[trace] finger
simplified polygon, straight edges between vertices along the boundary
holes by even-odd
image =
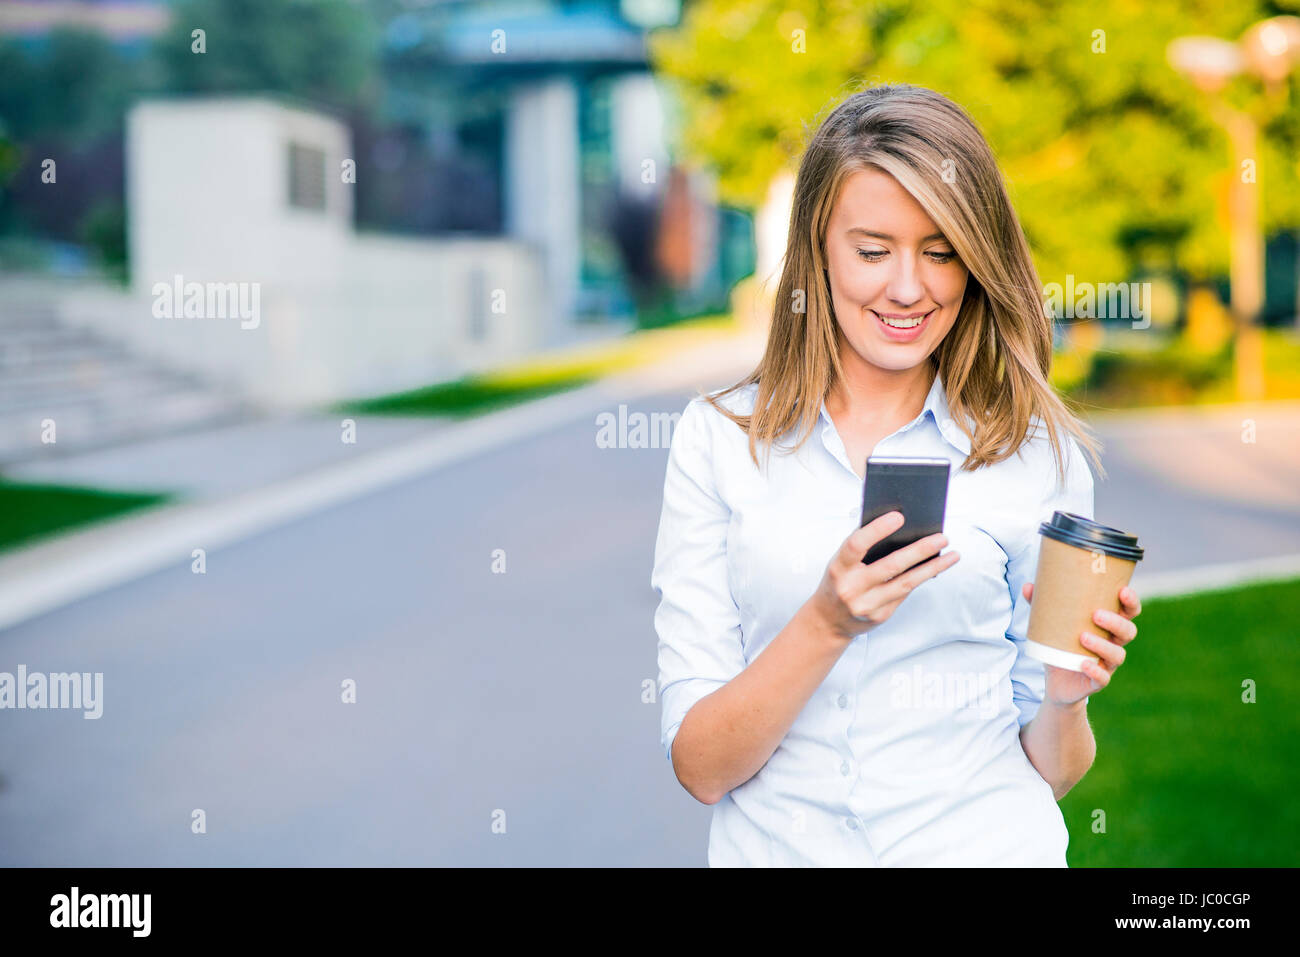
[[[860,564],[871,547],[904,525],[902,513],[895,510],[885,514],[856,530],[846,538],[834,559],[843,568],[848,571]]]
[[[1091,661],[1086,661],[1082,666],[1084,674],[1093,680],[1100,688],[1104,688],[1109,682],[1111,673],[1103,667],[1095,662]]]
[[[1026,582],[1022,587],[1022,595],[1028,601],[1032,602],[1033,584],[1032,582]]]
[[[864,596],[864,603],[869,607],[877,608],[890,602],[898,603],[915,589],[921,583],[936,576],[960,560],[960,554],[954,550],[945,554],[937,556],[902,575],[899,575],[868,590]]]
[[[1112,670],[1122,664],[1126,656],[1126,650],[1118,644],[1101,636],[1086,631],[1081,633],[1081,641],[1084,647],[1100,657],[1107,666]]]
[[[888,581],[869,585],[850,607],[851,613],[857,618],[870,617],[882,619],[890,614],[915,587],[955,563],[960,556],[955,551],[940,556]]]
[[[948,545],[948,539],[941,532],[919,540],[895,551],[866,566],[876,582],[882,582],[890,580],[905,572],[912,566],[935,555]]]
[[[1119,595],[1120,601],[1126,613],[1127,617],[1132,618],[1140,614],[1141,606],[1140,600],[1136,592],[1130,586],[1126,586],[1120,589]]]
[[[1114,640],[1120,644],[1125,644],[1135,638],[1137,633],[1137,626],[1132,620],[1117,613],[1104,609],[1097,609],[1093,615],[1093,621],[1112,635]]]

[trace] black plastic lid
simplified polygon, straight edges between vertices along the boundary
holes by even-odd
[[[1137,538],[1121,531],[1095,522],[1078,514],[1055,511],[1050,522],[1041,523],[1038,530],[1041,534],[1061,542],[1093,551],[1099,551],[1125,560],[1141,561],[1145,550],[1137,545]]]

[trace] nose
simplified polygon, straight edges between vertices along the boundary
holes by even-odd
[[[923,289],[919,277],[916,259],[908,254],[893,257],[894,266],[886,288],[886,294],[891,301],[897,304],[900,309],[906,309],[919,301],[923,295]]]

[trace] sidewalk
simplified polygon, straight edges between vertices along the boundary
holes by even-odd
[[[1111,446],[1122,445],[1126,456],[1152,478],[1152,484],[1164,483],[1218,498],[1300,515],[1300,400],[1274,400],[1251,403],[1135,409],[1092,415],[1088,421],[1099,430],[1103,429]]]
[[[434,432],[447,424],[443,418],[407,418],[312,414],[292,417],[268,418],[183,434],[159,436],[127,445],[94,450],[64,458],[35,461],[5,468],[5,477],[21,482],[72,485],[133,492],[170,492],[192,501],[227,497],[334,464]],[[356,421],[354,444],[343,442],[342,421],[348,418]]]

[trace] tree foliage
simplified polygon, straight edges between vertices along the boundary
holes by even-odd
[[[182,0],[175,8],[170,28],[159,40],[155,49],[165,74],[165,88],[178,93],[278,92],[312,102],[346,108],[356,103],[374,77],[376,41],[372,21],[362,5],[345,0]],[[194,53],[194,30],[204,30],[205,53]]]
[[[793,167],[817,122],[851,91],[875,82],[908,82],[936,89],[965,107],[985,132],[1001,165],[1045,283],[1072,273],[1082,282],[1120,278],[1140,265],[1172,265],[1200,277],[1224,270],[1228,261],[1225,212],[1230,160],[1226,136],[1211,118],[1198,91],[1165,60],[1168,42],[1193,33],[1236,39],[1252,22],[1284,11],[1256,0],[1225,4],[1204,0],[929,0],[924,5],[897,0],[700,0],[687,5],[681,25],[651,37],[652,58],[684,103],[683,153],[718,169],[723,200],[748,207],[761,203],[773,174]],[[1295,75],[1280,102],[1270,106],[1255,80],[1237,78],[1225,92],[1230,102],[1256,116],[1262,128],[1257,170],[1265,230],[1295,227],[1300,221],[1300,186],[1296,159],[1300,136]]]

